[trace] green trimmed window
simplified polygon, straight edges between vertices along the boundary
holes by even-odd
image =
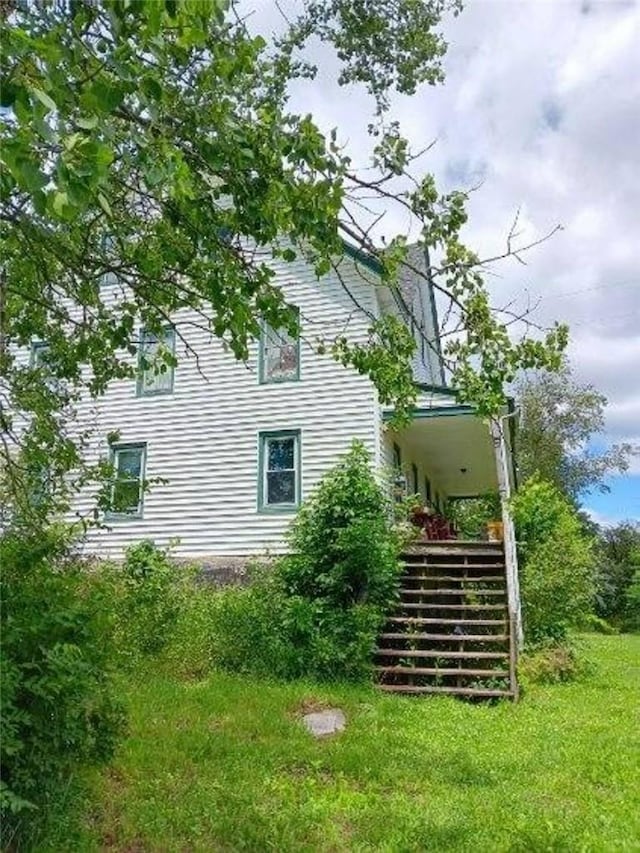
[[[140,336],[137,392],[138,396],[152,396],[172,393],[174,380],[175,329],[169,326],[164,329],[161,333],[157,334],[145,329],[141,329]]]
[[[429,478],[425,476],[424,482],[425,490],[425,495],[426,501],[430,503],[432,498],[431,485]]]
[[[285,511],[294,510],[299,507],[301,500],[301,472],[300,431],[263,432],[259,434],[259,470],[258,507],[260,511]]]
[[[115,445],[111,447],[111,460],[114,470],[114,477],[111,489],[110,509],[108,516],[112,518],[141,518],[143,509],[143,492],[146,457],[146,443],[137,444]]]
[[[31,343],[31,365],[35,370],[47,365],[47,357],[51,347],[46,342],[40,341]]]
[[[103,234],[100,240],[100,248],[105,260],[107,264],[112,263],[116,266],[119,262],[117,254],[117,240],[113,234]],[[112,270],[107,270],[100,276],[100,287],[117,285],[119,282],[118,274]]]
[[[415,463],[412,463],[411,469],[412,471],[412,490],[413,488],[412,494],[419,494],[419,486],[418,469]]]
[[[274,329],[265,322],[262,326],[260,341],[259,370],[259,382],[264,383],[294,381],[300,379],[300,344],[299,333],[294,337],[285,329]],[[296,309],[298,319],[297,324],[299,329],[299,313]]]

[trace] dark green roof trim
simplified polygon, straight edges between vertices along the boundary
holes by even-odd
[[[428,246],[425,245],[424,253],[425,257],[425,262],[429,287],[429,295],[433,319],[436,348],[439,360],[440,378],[443,386],[447,383],[444,370],[444,366],[439,328],[439,324],[433,284],[430,272],[430,258]]]
[[[435,393],[449,396],[459,398],[460,392],[456,389],[443,385],[436,385],[416,382],[415,384],[417,388],[426,393]]]
[[[419,407],[412,410],[411,415],[412,419],[419,419],[443,417],[466,416],[478,416],[474,407],[465,405],[455,405],[453,406],[429,407],[425,408]],[[391,410],[383,413],[383,420],[388,421],[392,419],[394,414]]]
[[[382,264],[378,259],[361,249],[352,245],[343,239],[342,242],[345,253],[354,260],[366,267],[375,274],[381,276],[383,271]]]

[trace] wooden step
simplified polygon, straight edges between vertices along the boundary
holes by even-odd
[[[481,596],[505,596],[505,590],[487,589],[469,589],[461,588],[459,589],[441,588],[422,590],[418,590],[406,588],[400,588],[399,593],[405,595],[417,595],[448,596],[467,595],[471,594]]]
[[[462,575],[455,576],[433,575],[406,575],[401,578],[402,583],[417,581],[427,581],[437,583],[449,583],[453,582],[470,583],[498,582],[505,583],[505,575],[487,575],[475,577],[466,577]]]
[[[476,557],[491,556],[495,555],[503,557],[504,552],[501,544],[487,543],[488,542],[476,544],[472,543],[463,545],[451,542],[440,544],[433,542],[427,543],[418,543],[414,546],[401,554],[402,558],[419,556],[438,557],[447,557],[451,556],[460,557]]]
[[[456,619],[451,619],[431,617],[394,616],[387,619],[387,623],[400,624],[406,624],[416,626],[428,624],[443,624],[456,626],[457,625],[474,625],[479,624],[487,626],[500,625],[504,627],[507,619],[499,620],[479,619],[481,620],[464,618]]]
[[[375,671],[382,674],[434,676],[484,677],[499,678],[509,678],[509,670],[487,669],[447,668],[428,667],[426,668],[420,667],[395,666],[376,666]]]
[[[476,658],[480,659],[503,660],[509,657],[508,653],[504,652],[468,651],[419,650],[393,649],[384,649],[377,648],[374,653],[379,656],[390,657],[415,658],[439,658],[444,660],[453,659],[472,659]]]
[[[446,617],[439,618],[432,614],[427,616],[422,616],[416,617],[421,619],[439,622],[446,622],[452,624],[492,624],[497,621],[501,623],[505,620],[478,620],[474,618],[468,619],[466,616],[457,618],[452,614],[447,614]],[[405,602],[401,602],[397,611],[431,611],[440,609],[440,605],[433,605]],[[448,611],[457,608],[447,608]]]
[[[430,686],[379,684],[378,689],[388,692],[418,694],[442,694],[468,696],[474,696],[480,698],[514,698],[513,692],[509,690],[504,690],[484,688],[474,688]]]
[[[490,563],[449,563],[432,561],[426,562],[415,560],[411,560],[407,562],[405,561],[407,568],[414,569],[444,569],[448,570],[451,569],[462,572],[466,569],[504,569],[504,561],[501,563],[496,562]]]
[[[491,541],[486,539],[445,539],[441,540],[421,540],[414,542],[407,547],[407,552],[411,553],[415,550],[423,550],[427,548],[441,549],[446,548],[487,548],[502,549],[503,543]]]
[[[414,609],[418,608],[424,610],[429,610],[434,609],[439,611],[444,610],[459,611],[463,610],[482,611],[505,611],[506,607],[506,603],[500,604],[450,604],[446,603],[428,604],[420,604],[416,605],[408,602],[404,605],[400,601],[397,606],[405,606]]]
[[[473,635],[467,634],[430,634],[426,633],[422,634],[400,633],[389,632],[380,634],[379,638],[383,640],[399,640],[433,642],[489,642],[493,643],[500,642],[505,642],[510,638],[505,634],[477,634]]]

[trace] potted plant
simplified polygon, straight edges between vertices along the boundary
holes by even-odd
[[[482,497],[486,508],[486,515],[487,519],[486,523],[487,539],[493,542],[501,542],[504,538],[504,528],[502,518],[502,508],[500,496],[498,492],[488,492]]]

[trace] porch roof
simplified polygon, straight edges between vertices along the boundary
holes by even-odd
[[[418,399],[410,424],[391,434],[400,436],[414,459],[424,459],[425,467],[433,474],[448,497],[457,498],[477,496],[487,491],[498,489],[498,482],[495,449],[488,420],[477,415],[473,406],[459,404],[454,397],[441,394],[422,394]],[[387,421],[393,416],[393,410],[384,410],[383,417]],[[506,430],[507,443],[511,434]]]

